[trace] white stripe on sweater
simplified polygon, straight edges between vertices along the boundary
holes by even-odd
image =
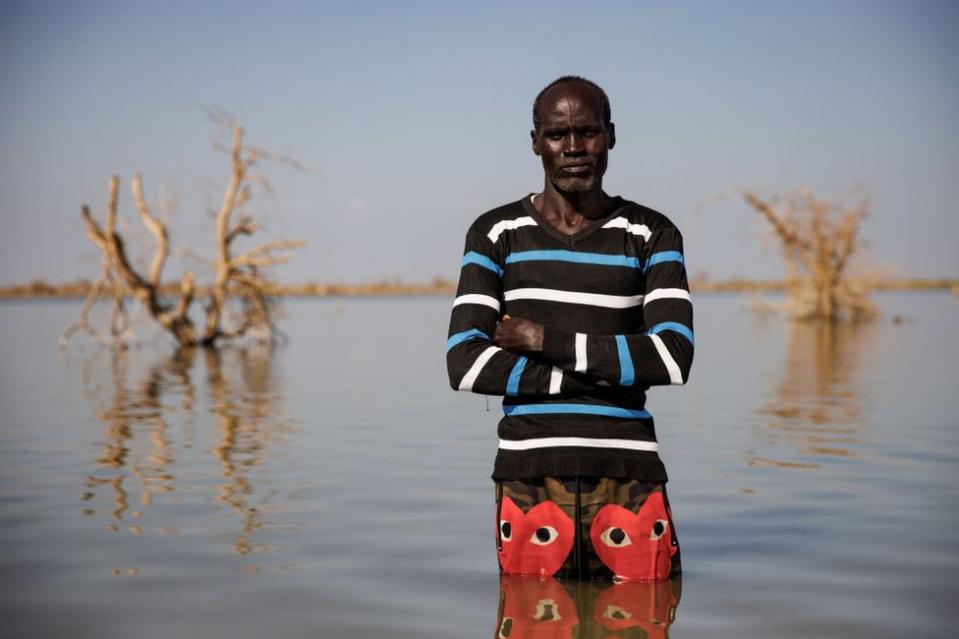
[[[478,304],[490,307],[497,311],[500,311],[500,302],[495,298],[490,296],[478,294],[465,294],[454,299],[453,307],[464,304]]]
[[[587,352],[587,336],[583,333],[575,333],[575,372],[584,373],[586,372],[588,367]]]
[[[513,230],[519,227],[536,225],[535,220],[529,216],[525,216],[510,220],[505,220],[495,223],[487,235],[491,242],[495,243],[504,230]]]
[[[549,394],[559,394],[561,390],[563,375],[562,370],[554,366],[551,371],[549,387]]]
[[[643,300],[643,295],[623,296],[589,293],[541,288],[521,288],[505,291],[504,295],[505,301],[528,299],[561,302],[587,305],[610,308],[629,308],[641,305]]]
[[[546,437],[520,440],[508,440],[500,439],[499,448],[505,450],[526,450],[562,446],[571,446],[601,448],[614,448],[644,451],[658,451],[658,444],[654,442],[624,439],[587,438],[581,437]]]
[[[602,228],[621,228],[627,231],[628,233],[641,236],[648,241],[651,235],[651,231],[646,225],[640,224],[630,223],[626,217],[616,217],[604,224]]]
[[[679,385],[683,384],[683,380],[681,370],[668,350],[661,338],[654,334],[649,336],[653,343],[668,372],[671,384],[675,385]]]
[[[690,293],[686,290],[681,288],[659,288],[645,294],[644,306],[653,301],[661,299],[683,299],[689,301],[691,301]]]
[[[458,390],[467,392],[472,391],[472,387],[482,370],[493,355],[502,350],[494,346],[490,346],[479,355],[462,379],[459,385]]]

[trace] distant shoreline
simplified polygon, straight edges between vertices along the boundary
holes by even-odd
[[[359,284],[328,283],[279,284],[270,292],[277,297],[317,297],[442,296],[452,296],[457,288],[455,282],[435,277],[431,282],[407,283],[397,280],[383,280]],[[57,284],[52,284],[42,280],[35,280],[28,284],[0,286],[0,299],[84,299],[89,293],[92,283],[86,280]],[[698,278],[690,281],[690,288],[695,293],[736,292],[781,292],[786,290],[786,283],[782,280],[754,280],[739,278],[716,280]],[[951,290],[959,295],[959,279],[949,278],[889,278],[868,283],[868,288],[876,291],[907,290]],[[171,297],[179,296],[179,283],[171,282],[162,287],[162,294]],[[197,292],[197,296],[205,296],[205,290],[201,287]]]

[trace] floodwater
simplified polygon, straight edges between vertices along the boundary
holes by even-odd
[[[685,387],[652,389],[648,408],[655,415],[685,567],[682,583],[602,585],[519,579],[499,581],[493,547],[491,469],[499,402],[449,391],[444,362],[448,299],[300,300],[285,303],[288,344],[272,353],[256,347],[178,353],[162,338],[121,354],[100,349],[76,335],[66,358],[57,353],[57,335],[80,311],[77,302],[20,302],[0,304],[0,637],[251,637],[954,637],[959,623],[959,364],[959,299],[946,293],[882,294],[883,320],[867,327],[814,328],[754,314],[739,296],[705,295],[697,297],[697,353],[691,382]]]

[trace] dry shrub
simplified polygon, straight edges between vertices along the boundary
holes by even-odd
[[[90,288],[78,319],[66,329],[60,340],[61,347],[65,348],[71,335],[80,329],[94,338],[114,346],[125,347],[130,340],[131,329],[126,305],[129,297],[139,300],[152,318],[183,346],[213,346],[219,341],[255,335],[260,341],[271,341],[280,335],[274,323],[274,298],[278,285],[268,274],[268,268],[289,261],[293,250],[302,246],[303,242],[296,240],[275,240],[261,244],[239,254],[235,245],[237,238],[254,235],[261,225],[247,210],[255,185],[269,192],[270,188],[265,176],[254,170],[260,160],[270,160],[301,168],[297,160],[244,144],[244,130],[229,114],[213,111],[210,115],[223,132],[225,140],[213,145],[230,156],[230,178],[225,188],[221,206],[216,215],[214,281],[205,288],[208,299],[203,327],[197,326],[188,313],[198,291],[192,272],[186,272],[179,285],[179,295],[175,301],[166,297],[161,275],[170,253],[169,233],[165,222],[154,215],[143,193],[141,176],[137,173],[130,182],[133,198],[143,224],[153,237],[154,249],[149,271],[138,267],[128,252],[128,244],[117,227],[120,178],[114,175],[109,182],[107,208],[102,225],[85,205],[81,208],[87,236],[101,251],[102,265],[100,275]],[[90,311],[102,292],[109,292],[113,310],[109,322],[110,338],[102,337],[90,322]]]
[[[871,319],[876,315],[876,308],[868,296],[867,279],[849,276],[849,265],[860,248],[859,231],[870,205],[869,197],[857,189],[834,199],[816,197],[807,185],[784,193],[763,198],[750,191],[739,191],[744,200],[770,224],[779,242],[786,265],[787,309],[792,317],[799,320],[860,321]]]

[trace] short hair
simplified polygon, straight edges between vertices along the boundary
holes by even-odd
[[[603,119],[604,125],[608,127],[611,123],[611,110],[609,98],[605,92],[599,85],[592,81],[583,77],[574,75],[567,75],[556,79],[543,88],[537,95],[533,104],[533,113],[532,113],[534,129],[538,129],[542,122],[539,113],[543,97],[549,90],[558,85],[572,83],[582,83],[592,88],[598,93],[603,111]]]

